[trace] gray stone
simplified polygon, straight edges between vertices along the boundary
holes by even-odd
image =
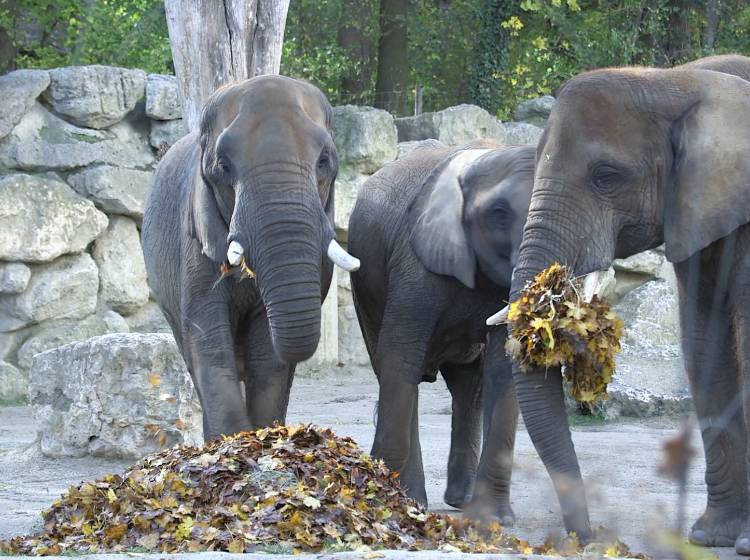
[[[174,144],[185,135],[188,133],[186,122],[182,119],[175,119],[177,120],[163,121],[151,120],[149,139],[151,146],[157,149],[162,149],[167,148]]]
[[[13,294],[22,293],[28,285],[31,275],[31,269],[22,263],[0,263],[0,293]]]
[[[151,168],[156,160],[148,143],[148,121],[144,119],[126,119],[105,130],[96,130],[77,127],[54,115],[37,103],[22,119],[8,136],[0,141],[0,166],[28,170],[69,170],[99,163],[134,168]]]
[[[653,277],[658,277],[661,271],[665,261],[665,257],[662,253],[652,250],[648,250],[624,259],[614,259],[613,266],[616,271],[623,271],[644,274]]]
[[[125,320],[131,332],[158,333],[173,333],[164,315],[156,302],[149,301],[132,314],[126,317]]]
[[[486,138],[493,139],[503,142],[505,138],[505,132],[498,120],[483,109],[474,105],[465,104],[448,108],[438,112],[424,113],[418,116],[400,118],[395,120],[398,131],[398,138],[399,142],[423,140],[431,138],[439,140],[450,145],[459,145],[477,139]]]
[[[78,193],[93,201],[100,208],[109,213],[125,215],[142,220],[145,201],[152,172],[147,171],[117,167],[106,165],[100,165],[83,170],[68,177],[68,181]]]
[[[200,444],[202,440],[201,415],[198,398],[173,338],[164,334],[121,333],[105,335],[59,347],[36,355],[30,371],[29,394],[34,413],[41,452],[45,455],[55,457],[90,455],[134,459],[174,444]]]
[[[135,222],[128,218],[117,216],[112,216],[107,230],[96,241],[93,252],[94,258],[99,268],[100,286],[99,292],[101,301],[116,311],[126,314],[134,312],[149,300],[149,290],[146,279],[145,265],[138,232]]]
[[[517,106],[513,113],[514,120],[530,123],[539,126],[545,126],[555,102],[554,96],[546,95],[541,97],[524,101]]]
[[[684,368],[680,345],[677,297],[673,286],[666,280],[652,280],[631,291],[614,308],[625,324],[625,332],[621,342],[623,351],[616,357],[616,370],[609,401],[619,408],[622,415],[645,416],[677,413],[687,409],[690,405],[688,382]]]
[[[437,147],[444,146],[444,144],[433,139],[428,139],[426,140],[399,142],[397,145],[397,159],[401,159],[413,151],[423,147]]]
[[[338,273],[338,291],[339,305],[338,310],[339,336],[339,360],[345,366],[351,366],[359,368],[371,368],[369,357],[357,318],[352,296],[350,275],[345,273]]]
[[[81,126],[99,129],[106,128],[122,120],[135,106],[138,101],[144,97],[146,78],[146,73],[140,70],[94,65],[90,66],[76,66],[53,69],[49,71],[51,83],[42,96],[52,107],[56,113],[63,115],[69,121]]]
[[[95,208],[91,202],[80,197],[66,184],[51,178],[21,174],[14,174],[0,178],[0,230],[3,234],[0,238],[0,259],[33,262],[47,262],[63,254],[82,251],[98,235],[107,227],[107,217]]]
[[[19,404],[27,402],[28,398],[28,375],[7,362],[0,361],[0,405]]]
[[[82,254],[63,256],[51,263],[32,266],[32,274],[27,288],[23,293],[15,295],[0,295],[0,332],[14,331],[30,325],[53,319],[79,319],[92,314],[96,307],[99,282],[97,267],[89,255],[83,252]]]
[[[386,163],[395,159],[397,154],[396,148],[397,136],[393,118],[388,112],[370,107],[360,107],[348,105],[333,107],[333,118],[334,138],[340,164],[351,168],[363,173],[373,173]]]
[[[14,331],[4,332],[0,331],[0,361],[6,361],[12,363],[17,363],[17,352],[20,347],[33,332],[33,327],[29,327]]]
[[[537,145],[544,129],[532,124],[516,122],[507,122],[502,124],[505,132],[505,143],[511,145]]]
[[[90,316],[78,321],[71,321],[67,320],[46,322],[32,329],[33,334],[27,339],[19,349],[17,355],[17,363],[20,368],[29,369],[32,365],[33,357],[38,353],[74,342],[81,342],[93,337],[105,334],[121,332],[129,332],[129,326],[123,317],[113,311],[104,311],[103,313]]]
[[[5,137],[20,122],[22,118],[34,105],[37,98],[48,86],[50,82],[49,72],[42,70],[29,70],[25,69],[11,72],[0,77],[0,99],[4,100],[0,106],[0,138]]]
[[[349,220],[355,204],[359,190],[368,177],[348,168],[341,168],[336,180],[336,200],[335,225],[337,232],[337,236],[346,242],[348,229]]]
[[[183,114],[176,77],[171,75],[151,74],[147,76],[146,87],[146,103],[145,110],[148,117],[159,120],[166,120],[181,119]]]

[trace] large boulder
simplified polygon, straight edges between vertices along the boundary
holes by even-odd
[[[188,133],[187,125],[183,118],[174,120],[164,121],[151,120],[149,140],[152,147],[160,150],[164,150],[174,144],[180,139]]]
[[[106,164],[134,168],[151,168],[155,161],[154,153],[148,144],[148,119],[128,118],[104,131],[77,127],[52,114],[37,102],[7,137],[0,141],[0,166],[28,170],[71,170],[93,164]]]
[[[31,275],[31,271],[29,267],[22,263],[4,263],[0,262],[0,294],[18,294],[23,292],[28,285]]]
[[[335,226],[339,239],[346,241],[347,237],[349,220],[355,204],[359,190],[369,177],[347,168],[340,169],[336,180],[335,219]]]
[[[96,308],[99,283],[98,271],[95,263],[87,253],[64,256],[50,263],[32,266],[32,276],[24,293],[0,295],[0,332],[12,331],[47,320],[56,319],[80,319],[92,314]]]
[[[65,183],[48,177],[13,174],[0,178],[0,232],[0,260],[17,260],[29,262],[45,262],[67,253],[80,252],[107,227],[107,216],[97,210],[91,202],[80,197]]]
[[[130,332],[157,333],[172,333],[172,330],[157,303],[153,301],[149,301],[134,313],[126,317],[125,320],[129,328]]]
[[[26,402],[28,398],[28,377],[26,373],[6,362],[0,360],[0,405],[22,404]]]
[[[147,76],[146,87],[146,99],[145,110],[148,117],[159,120],[168,120],[181,119],[183,114],[176,77],[171,75],[151,74]]]
[[[524,101],[517,106],[513,112],[513,116],[515,120],[529,123],[544,127],[546,124],[555,102],[555,98],[549,95],[546,95],[541,97]]]
[[[134,459],[174,444],[201,444],[202,438],[200,406],[189,375],[172,337],[164,334],[122,334],[105,335],[53,349],[36,355],[29,376],[29,394],[35,417],[40,448],[44,455],[55,457],[90,455]]]
[[[625,324],[625,333],[621,342],[623,351],[616,358],[617,365],[614,381],[609,390],[610,398],[609,407],[614,407],[618,413],[629,416],[649,416],[680,413],[689,410],[691,406],[687,377],[684,368],[680,345],[677,296],[671,283],[664,280],[652,280],[631,291],[614,308]]]
[[[122,120],[135,106],[138,101],[144,97],[146,80],[146,73],[140,70],[94,65],[90,66],[76,66],[53,69],[49,71],[50,83],[42,97],[50,104],[54,111],[73,123],[85,127],[99,129],[106,128]]]
[[[0,97],[3,101],[0,105],[0,138],[5,137],[20,121],[25,114],[33,107],[36,100],[43,91],[48,87],[50,80],[48,70],[28,70],[24,69],[11,72],[0,77]]]
[[[31,336],[22,344],[17,353],[17,362],[20,367],[26,369],[30,368],[35,354],[73,342],[80,342],[99,335],[121,332],[129,332],[129,326],[123,317],[113,311],[106,311],[76,321],[66,320],[50,321],[33,328]]]
[[[100,299],[114,310],[124,314],[135,312],[140,307],[146,304],[149,298],[149,290],[146,278],[146,270],[138,232],[135,222],[128,218],[119,216],[112,216],[107,230],[96,241],[93,252],[94,258],[99,268],[100,288]]]
[[[532,124],[519,122],[507,122],[502,125],[505,132],[505,136],[504,143],[511,145],[537,145],[544,129]]]
[[[92,167],[71,175],[67,179],[77,192],[91,200],[100,208],[109,213],[124,215],[139,219],[143,217],[144,206],[152,172],[148,171],[103,165]]]
[[[505,132],[498,120],[483,109],[473,105],[463,104],[435,112],[424,113],[418,116],[400,118],[395,120],[398,131],[398,142],[423,140],[431,138],[439,140],[450,145],[459,145],[477,139],[485,138],[494,139],[502,142],[505,138]]]
[[[386,163],[395,159],[396,155],[397,134],[393,118],[388,112],[370,107],[362,107],[348,105],[333,107],[333,120],[334,138],[340,164],[362,173],[373,173]]]

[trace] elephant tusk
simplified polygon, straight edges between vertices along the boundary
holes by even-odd
[[[588,274],[584,277],[583,292],[583,298],[586,303],[590,303],[595,295],[599,295],[603,287],[604,287],[602,282],[604,275],[604,271],[595,271]]]
[[[242,259],[244,252],[242,245],[236,241],[232,241],[229,246],[227,252],[227,259],[230,265],[235,266],[239,265]]]
[[[348,253],[337,243],[335,239],[332,239],[327,250],[327,256],[332,262],[341,268],[349,272],[357,271],[360,267],[360,260],[354,257]]]
[[[497,313],[486,319],[486,326],[494,326],[505,323],[507,320],[509,310],[509,306],[506,306]]]

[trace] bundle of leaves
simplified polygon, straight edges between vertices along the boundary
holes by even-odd
[[[71,488],[44,513],[44,530],[38,535],[14,538],[0,545],[0,550],[14,553],[44,555],[74,551],[83,552],[145,550],[167,552],[218,550],[235,552],[265,550],[269,545],[295,551],[318,551],[324,549],[359,549],[366,547],[501,552],[533,551],[527,544],[505,533],[498,524],[479,525],[435,513],[430,513],[407,496],[393,473],[382,463],[360,453],[353,439],[336,437],[332,430],[303,425],[266,428],[214,441],[202,447],[177,446],[149,456],[121,475],[111,475]]]
[[[570,387],[572,396],[580,402],[590,403],[607,398],[607,386],[611,381],[615,366],[615,354],[620,351],[620,341],[623,331],[623,324],[606,302],[594,295],[590,302],[585,301],[580,280],[571,277],[566,267],[556,263],[540,273],[523,290],[517,300],[510,304],[507,320],[512,327],[512,333],[508,338],[506,349],[525,372],[533,368],[562,367],[564,376]]]

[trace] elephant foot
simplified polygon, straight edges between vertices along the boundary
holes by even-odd
[[[742,530],[746,526],[747,514],[738,508],[713,508],[709,507],[703,515],[696,521],[691,530],[688,539],[693,545],[708,547],[735,547],[740,554],[750,555],[750,532]],[[746,550],[745,554],[740,550]]]
[[[473,488],[473,480],[462,480],[455,484],[452,479],[449,479],[447,488],[444,494],[444,499],[445,503],[461,511],[471,500]]]
[[[499,502],[494,502],[484,499],[473,499],[465,506],[464,513],[464,517],[486,523],[497,522],[504,527],[510,527],[515,524],[516,518],[508,500],[502,500]]]

